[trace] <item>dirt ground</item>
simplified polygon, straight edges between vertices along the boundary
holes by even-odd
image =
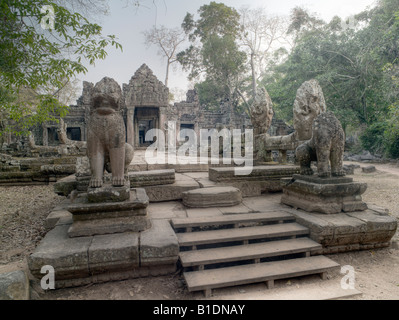
[[[55,195],[51,186],[7,187],[0,187],[0,273],[23,269],[27,270],[26,258],[32,253],[46,232],[43,223],[44,219],[55,205],[61,202],[65,198]],[[32,282],[31,299],[36,300],[187,300],[198,299],[202,296],[197,293],[193,294],[188,292],[181,275],[178,271],[175,275],[157,277],[153,277],[92,285],[76,288],[63,289],[44,292],[36,283]],[[349,265],[355,268],[355,288],[363,294],[352,299],[361,300],[399,300],[399,231],[393,239],[393,244],[391,248],[372,250],[331,255],[328,256],[341,265]],[[399,220],[399,167],[387,164],[375,164],[378,171],[367,175],[357,168],[354,178],[356,181],[368,183],[368,189],[363,197],[364,201],[370,204],[389,209],[389,213]],[[275,286],[276,290],[293,287],[297,288],[309,285],[319,285],[322,281],[316,277],[303,277],[305,278],[276,281]],[[338,281],[343,276],[339,274],[329,274],[328,281]],[[248,289],[237,287],[237,296]]]

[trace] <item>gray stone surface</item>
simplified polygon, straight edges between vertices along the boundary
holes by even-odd
[[[168,220],[160,219],[152,220],[152,228],[141,233],[140,236],[140,265],[144,267],[159,264],[176,264],[179,253],[179,247],[177,237]]]
[[[310,237],[315,241],[323,245],[323,249],[321,253],[325,254],[384,247],[388,246],[397,229],[397,221],[393,217],[387,216],[381,216],[370,210],[362,212],[342,213],[334,215],[325,215],[314,213],[305,212],[300,210],[291,211],[295,215],[297,222],[310,229]]]
[[[66,196],[68,196],[71,192],[77,188],[77,181],[75,175],[71,175],[69,176],[64,178],[57,181],[54,185],[54,192],[59,195]]]
[[[89,269],[88,250],[92,241],[92,237],[70,238],[67,232],[70,226],[71,225],[61,225],[56,227],[48,233],[36,249],[33,254],[29,256],[28,260],[29,268],[32,274],[39,279],[43,277],[41,270],[42,267],[48,265],[52,266],[55,270],[55,279],[76,278],[89,276]]]
[[[362,172],[365,173],[373,173],[377,171],[375,166],[368,166],[366,167],[362,167]]]
[[[23,270],[8,273],[0,274],[0,300],[29,300],[30,296],[29,281],[27,275]]]
[[[115,270],[119,271],[131,269],[139,267],[139,233],[128,232],[128,233],[94,236],[88,252],[89,258],[89,269],[92,274],[97,274],[105,271],[109,272]]]
[[[182,174],[176,174],[175,179],[177,180],[173,184],[165,185],[160,185],[150,186],[144,187],[150,202],[159,202],[170,201],[181,200],[183,192],[196,189],[200,187],[198,182],[193,179]]]
[[[204,188],[188,191],[183,193],[182,199],[185,206],[193,208],[208,208],[213,207],[234,206],[240,204],[242,201],[242,195],[240,190],[236,188],[232,187],[212,187],[208,188]]]
[[[367,209],[367,205],[362,200],[361,195],[367,190],[367,184],[354,182],[349,178],[327,178],[326,180],[316,177],[295,175],[292,179],[282,179],[281,183],[283,187],[283,194],[281,198],[281,203],[310,212],[315,212],[327,214],[334,214],[342,212],[363,211]]]
[[[129,177],[130,183],[132,188],[144,187],[144,186],[167,185],[175,183],[175,169],[166,169],[164,170],[138,171],[134,172],[129,172]]]
[[[139,188],[137,189],[131,189],[130,194],[130,198],[128,201],[104,203],[89,203],[87,197],[84,196],[78,197],[71,202],[66,209],[74,215],[74,220],[93,219],[99,217],[104,217],[108,218],[114,216],[122,216],[130,212],[129,216],[145,215],[149,200],[144,189]]]
[[[53,266],[55,270],[55,284],[56,288],[76,286],[141,277],[170,274],[176,271],[176,263],[178,259],[179,248],[176,236],[168,221],[163,219],[155,219],[151,228],[143,232],[131,232],[74,238],[70,238],[67,233],[70,225],[58,225],[48,233],[28,260],[29,269],[35,278],[40,279],[44,276],[40,272],[42,267],[48,265]]]
[[[73,215],[73,223],[68,231],[69,237],[79,237],[117,233],[130,232],[136,232],[143,231],[149,228],[151,224],[147,216],[147,209],[149,201],[144,189],[139,188],[130,190],[130,200],[119,202],[111,202],[89,203],[87,197],[83,196],[76,199],[67,208]]]
[[[69,237],[84,237],[96,235],[102,235],[119,233],[130,232],[138,232],[146,230],[151,226],[150,220],[145,216],[128,216],[126,217],[100,218],[89,220],[82,220],[74,221],[68,231]]]
[[[87,193],[87,199],[89,203],[99,203],[118,202],[122,202],[130,199],[130,182],[125,180],[125,186],[114,186],[105,184],[99,188],[88,188]]]
[[[60,210],[56,211],[52,211],[46,218],[45,221],[45,225],[46,229],[50,230],[50,229],[54,228],[57,223],[58,223],[60,219],[66,218],[68,219],[72,219],[72,215],[69,211],[65,210]]]
[[[268,192],[278,192],[282,190],[280,179],[285,178],[290,178],[295,174],[299,173],[299,167],[295,166],[281,165],[271,165],[267,166],[257,166],[253,167],[253,171],[248,175],[242,176],[235,175],[235,168],[231,167],[221,168],[209,168],[209,181],[217,183],[217,186],[232,186],[240,189],[243,197],[248,197],[259,196],[263,193]]]

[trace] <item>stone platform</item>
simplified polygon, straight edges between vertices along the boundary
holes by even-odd
[[[141,232],[132,232],[71,238],[67,235],[72,223],[72,219],[60,219],[55,228],[48,233],[28,260],[29,268],[33,276],[38,279],[42,279],[41,268],[47,264],[55,268],[55,288],[70,287],[96,283],[148,276],[164,275],[175,272],[179,252],[179,248],[175,234],[167,220],[153,220],[151,229]]]
[[[342,213],[331,215],[305,212],[301,210],[291,210],[290,212],[295,216],[298,223],[306,227],[310,230],[310,238],[323,246],[322,251],[323,254],[330,254],[362,250],[367,250],[388,247],[391,245],[390,241],[395,234],[397,229],[397,220],[386,213],[379,210],[368,209],[368,210],[361,212]]]
[[[243,197],[258,196],[265,192],[278,192],[282,190],[282,187],[280,183],[280,179],[285,178],[290,178],[295,174],[299,173],[299,167],[291,165],[270,165],[266,166],[254,166],[252,172],[248,175],[237,175],[237,171],[242,170],[239,168],[231,167],[209,168],[209,180],[217,183],[220,185],[226,185],[235,187],[241,190]]]
[[[367,189],[367,184],[363,183],[354,182],[352,178],[344,177],[320,178],[316,176],[305,176],[296,174],[290,179],[282,179],[281,182],[283,190],[283,194],[281,199],[281,203],[310,212],[315,212],[327,214],[334,214],[342,212],[348,212],[363,211],[367,209],[367,205],[362,200],[361,196]]]
[[[163,170],[139,171],[128,173],[131,188],[143,188],[146,192],[150,202],[157,202],[181,200],[183,192],[199,188],[201,186],[195,179],[180,173],[176,174],[174,169],[167,169]],[[55,192],[60,195],[67,196],[74,190],[76,189],[81,192],[87,192],[90,177],[76,177],[74,174],[58,181],[54,186]],[[207,178],[207,172],[200,172],[199,174],[203,176]]]
[[[231,207],[219,207],[206,209],[185,207],[181,201],[171,201],[148,204],[148,216],[152,223],[151,228],[146,231],[72,238],[68,237],[68,230],[72,224],[72,214],[65,210],[68,205],[67,200],[55,208],[45,222],[51,230],[29,258],[29,266],[33,275],[39,280],[44,276],[39,272],[44,265],[52,265],[56,271],[56,287],[59,288],[147,276],[176,273],[179,253],[178,241],[169,221],[176,218],[188,218],[203,219],[218,218],[225,219],[228,214],[237,219],[242,214],[252,214],[265,211],[288,212],[295,216],[297,223],[309,229],[309,238],[322,245],[319,253],[324,254],[374,249],[389,246],[392,237],[397,229],[397,220],[389,215],[386,211],[371,207],[364,212],[343,213],[331,215],[310,213],[281,204],[281,193],[270,193],[259,196],[243,198],[242,203]],[[196,173],[187,174],[202,184],[206,173]]]

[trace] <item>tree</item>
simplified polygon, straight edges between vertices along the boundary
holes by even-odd
[[[244,52],[240,51],[237,42],[239,27],[239,15],[236,10],[221,3],[211,2],[210,4],[201,6],[199,10],[199,18],[195,21],[193,15],[188,12],[183,22],[182,27],[189,36],[191,46],[178,54],[178,59],[184,69],[190,72],[189,79],[198,79],[202,76],[207,85],[197,88],[214,86],[215,97],[206,96],[207,102],[218,100],[233,100],[233,94],[243,72],[246,56]],[[202,90],[199,90],[199,98],[203,103],[204,98]]]
[[[101,36],[102,28],[98,25],[90,22],[78,12],[72,12],[54,1],[36,0],[25,0],[21,1],[3,0],[0,4],[0,81],[1,91],[7,91],[10,99],[0,105],[0,113],[2,120],[10,118],[9,124],[16,123],[15,127],[2,128],[2,130],[12,131],[18,134],[27,133],[32,125],[48,121],[56,121],[57,117],[66,115],[67,108],[58,102],[52,94],[46,91],[47,87],[61,88],[67,80],[73,79],[77,75],[87,71],[84,63],[94,64],[97,59],[104,59],[107,55],[105,49],[109,46],[121,47],[114,36]],[[19,94],[23,88],[28,88],[36,93],[37,99],[35,103],[16,103]]]
[[[268,16],[263,8],[251,9],[244,7],[239,12],[241,17],[240,36],[240,43],[245,49],[249,57],[251,72],[252,98],[255,99],[257,88],[257,82],[266,68],[264,64],[269,59],[273,51],[277,49],[276,43],[282,45],[286,38],[286,23],[282,17],[274,16]]]
[[[156,45],[159,50],[157,54],[166,58],[166,67],[165,86],[168,86],[169,72],[170,67],[173,63],[177,62],[177,51],[180,46],[187,38],[185,32],[179,28],[169,29],[164,26],[157,27],[155,25],[151,30],[143,32],[145,38],[145,42],[148,47],[152,45]]]
[[[272,75],[268,75],[261,81],[267,88],[273,101],[276,113],[289,121],[292,117],[292,105],[297,90],[301,83],[315,77],[322,86],[328,108],[334,112],[347,130],[363,134],[363,146],[371,149],[376,152],[386,152],[392,155],[399,155],[399,131],[394,124],[398,116],[397,109],[399,98],[399,92],[397,83],[399,66],[399,3],[395,0],[380,0],[375,6],[354,16],[354,23],[348,27],[345,20],[335,16],[329,23],[320,20],[308,13],[298,9],[293,11],[291,25],[289,31],[295,35],[294,47],[285,61],[275,67]]]

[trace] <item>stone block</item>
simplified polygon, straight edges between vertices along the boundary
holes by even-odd
[[[337,178],[320,178],[316,176],[310,176],[294,175],[292,179],[281,179],[281,183],[283,188],[283,195],[281,199],[281,203],[310,212],[315,212],[327,214],[334,214],[342,212],[363,211],[367,209],[367,205],[362,200],[361,196],[367,189],[367,184],[354,182],[352,178],[343,177]]]
[[[55,271],[55,280],[60,279],[80,278],[89,276],[89,266],[88,250],[92,241],[92,237],[70,238],[68,234],[69,225],[61,225],[56,227],[47,234],[36,249],[33,254],[29,256],[28,261],[29,268],[31,272],[36,278],[40,279],[44,276],[41,272],[41,268],[48,265],[53,267]]]
[[[97,235],[103,235],[120,233],[129,232],[138,232],[149,229],[151,225],[150,220],[145,216],[130,216],[126,217],[102,218],[101,219],[85,220],[74,221],[70,227],[68,231],[68,235],[72,238],[79,237],[85,237]]]
[[[69,176],[61,179],[57,181],[54,185],[54,192],[59,195],[64,196],[68,196],[71,192],[77,188],[78,181],[76,179],[75,175],[71,175]]]
[[[59,211],[52,211],[46,218],[44,223],[46,229],[50,229],[54,228],[59,221],[60,219],[67,218],[67,219],[72,218],[72,214],[69,211],[63,210]]]
[[[186,216],[186,212],[185,208],[181,202],[179,201],[167,201],[169,202],[151,203],[148,207],[148,216],[152,219],[164,219],[181,218],[185,218]]]
[[[107,218],[129,216],[142,216],[146,215],[146,210],[149,200],[144,189],[130,189],[130,199],[127,201],[103,203],[89,203],[86,195],[84,196],[78,197],[71,202],[66,209],[74,215],[74,221],[79,220],[90,220],[100,218]]]
[[[49,174],[67,176],[75,173],[76,169],[76,165],[74,164],[62,164],[58,165],[45,165],[41,166],[40,171],[41,173],[49,175]]]
[[[133,172],[129,172],[129,178],[132,189],[134,188],[157,185],[167,185],[175,183],[175,169],[166,169],[164,170],[139,171]]]
[[[214,182],[239,181],[239,180],[246,181],[260,181],[275,180],[279,182],[281,178],[289,177],[290,178],[295,174],[299,173],[299,167],[295,166],[282,165],[271,166],[254,166],[252,172],[248,175],[237,175],[237,171],[244,170],[243,168],[226,167],[224,168],[209,168],[209,179]]]
[[[361,244],[380,243],[389,242],[396,232],[397,228],[397,220],[389,215],[381,216],[370,210],[363,212],[356,212],[348,213],[348,215],[361,221],[366,224],[366,229],[361,241]]]
[[[371,173],[376,172],[376,167],[374,166],[366,166],[368,167],[363,167],[362,170],[363,173]]]
[[[292,211],[292,213],[296,218],[296,222],[308,228],[310,232],[310,237],[315,241],[325,246],[329,244],[333,241],[334,237],[334,226],[324,219],[325,216],[320,214],[310,213],[297,210],[298,211]]]
[[[221,216],[224,214],[218,209],[220,208],[208,208],[205,210],[202,208],[188,208],[186,209],[187,215],[187,217],[191,218],[204,217],[210,217]]]
[[[81,237],[128,232],[138,232],[143,231],[149,228],[151,224],[147,216],[147,208],[149,201],[144,189],[131,189],[130,193],[130,197],[129,201],[101,203],[89,203],[86,196],[79,197],[74,200],[72,204],[68,206],[67,210],[73,214],[73,223],[68,232],[69,237]]]
[[[175,265],[178,259],[179,251],[179,247],[177,237],[168,220],[152,220],[152,228],[140,233],[140,266],[145,267],[155,265],[169,264]]]
[[[263,190],[262,186],[264,183],[256,181],[230,181],[232,182],[219,183],[215,186],[229,186],[234,187],[240,190],[242,195],[242,197],[253,197],[260,196]],[[280,183],[276,181],[276,185],[280,185]]]
[[[139,233],[130,233],[115,234],[94,236],[88,252],[89,258],[89,269],[92,274],[97,274],[107,272],[126,270],[139,267]]]
[[[93,188],[89,187],[87,191],[87,199],[89,203],[95,203],[122,202],[130,198],[130,182],[128,181],[124,186],[116,187],[110,184],[106,184],[99,188]]]
[[[373,248],[386,247],[396,231],[397,227],[397,222],[394,218],[387,216],[381,216],[370,210],[362,212],[343,213],[332,215],[328,215],[304,212],[300,210],[296,211],[292,210],[297,222],[309,229],[311,239],[323,245],[323,253],[327,254],[351,251],[356,250],[364,250]]]
[[[223,207],[239,205],[242,201],[242,195],[240,190],[236,188],[232,187],[211,187],[209,188],[204,188],[183,192],[182,196],[183,204],[188,207],[195,208]]]
[[[168,185],[162,185],[150,186],[144,187],[150,202],[159,202],[181,200],[182,198],[182,194],[183,192],[199,188],[199,184],[193,179],[186,177],[186,180],[180,175],[176,174],[176,179],[175,183]]]
[[[28,277],[24,271],[20,270],[21,271],[17,271],[8,273],[0,274],[0,300],[29,300],[30,296],[29,283]]]

